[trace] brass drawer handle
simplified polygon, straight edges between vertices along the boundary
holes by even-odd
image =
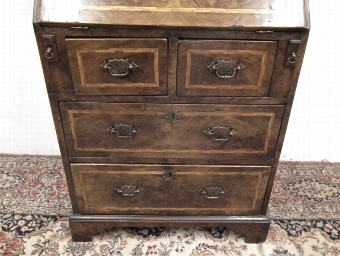
[[[143,191],[143,189],[139,187],[132,185],[124,185],[119,187],[118,187],[113,190],[117,192],[117,193],[122,195],[123,196],[127,196],[129,197],[134,196]]]
[[[209,186],[199,190],[201,193],[201,194],[205,195],[206,198],[211,199],[215,199],[219,198],[222,194],[224,194],[228,192],[228,190],[218,187],[211,187]]]
[[[206,67],[213,73],[215,71],[216,76],[223,79],[226,79],[234,77],[236,73],[236,71],[241,72],[246,67],[241,63],[237,64],[237,61],[230,60],[228,61],[222,60],[218,60],[216,64],[213,62]]]
[[[108,70],[110,74],[114,77],[122,78],[128,76],[130,72],[130,70],[134,72],[137,67],[138,69],[138,65],[133,62],[129,63],[129,60],[127,59],[110,59],[108,60],[103,62],[99,67],[103,69],[104,70]]]
[[[237,133],[238,132],[234,129],[228,126],[227,127],[225,126],[219,127],[221,126],[214,126],[216,127],[208,128],[202,132],[212,139],[218,141],[226,141],[231,137],[235,136]]]
[[[141,131],[140,128],[137,127],[130,124],[117,124],[115,125],[109,126],[107,130],[111,132],[112,134],[116,134],[119,138],[127,139],[132,137],[134,136]]]

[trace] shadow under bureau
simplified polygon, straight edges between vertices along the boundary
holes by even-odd
[[[308,1],[266,0],[214,1],[210,0],[143,1],[129,0],[76,0],[72,1],[36,0],[34,7],[34,26],[47,88],[73,207],[69,222],[73,241],[89,241],[93,235],[113,227],[191,226],[204,227],[225,226],[245,236],[248,243],[265,241],[270,223],[266,213],[288,121],[309,32]]]

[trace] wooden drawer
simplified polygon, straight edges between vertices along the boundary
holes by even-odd
[[[167,94],[167,39],[85,39],[67,38],[66,43],[74,89],[76,95],[163,95]]]
[[[281,123],[284,107],[279,105],[210,105],[206,104],[198,105],[186,105],[173,105],[173,108],[179,111],[182,115],[181,120],[172,126],[172,148],[177,151],[187,154],[187,157],[206,157],[213,156],[218,162],[224,158],[249,159],[254,158],[271,159],[274,153]]]
[[[273,41],[247,41],[225,40],[183,40],[179,42],[178,53],[178,71],[177,90],[179,95],[184,96],[267,96],[269,91],[270,83],[273,70],[277,46],[277,42]]]
[[[135,156],[151,157],[155,154],[171,148],[171,126],[166,121],[165,114],[172,105],[140,104],[122,104],[100,103],[60,103],[62,118],[68,150],[70,156],[103,156],[110,155],[120,157],[137,157]]]
[[[147,104],[82,103],[60,103],[64,131],[69,155],[75,157],[87,156],[96,157],[152,158],[183,159],[206,159],[206,163],[216,163],[241,164],[243,160],[253,161],[254,165],[260,159],[270,162],[274,154],[284,107],[279,105],[225,105]],[[177,122],[171,118],[178,118]]]
[[[270,167],[213,166],[179,165],[174,166],[152,165],[121,165],[71,164],[71,168],[75,186],[78,204],[81,213],[92,214],[161,214],[212,215],[221,214],[226,215],[259,214],[265,192],[270,171]]]

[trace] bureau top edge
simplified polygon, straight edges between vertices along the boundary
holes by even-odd
[[[42,0],[35,0],[34,8],[33,23],[48,26],[90,26],[94,25],[103,26],[136,27],[181,28],[235,30],[304,30],[310,28],[309,7],[308,0],[239,0],[225,1],[201,0],[197,1],[189,0],[173,0],[155,1],[147,0],[139,1],[129,0],[125,1],[119,0]]]

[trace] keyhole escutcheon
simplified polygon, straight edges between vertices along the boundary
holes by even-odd
[[[169,181],[175,181],[177,178],[177,176],[174,170],[166,170],[163,175],[164,180]]]
[[[166,116],[167,121],[171,124],[175,124],[176,123],[182,118],[182,114],[179,111],[175,109],[170,109],[172,110],[168,110],[168,112]]]

